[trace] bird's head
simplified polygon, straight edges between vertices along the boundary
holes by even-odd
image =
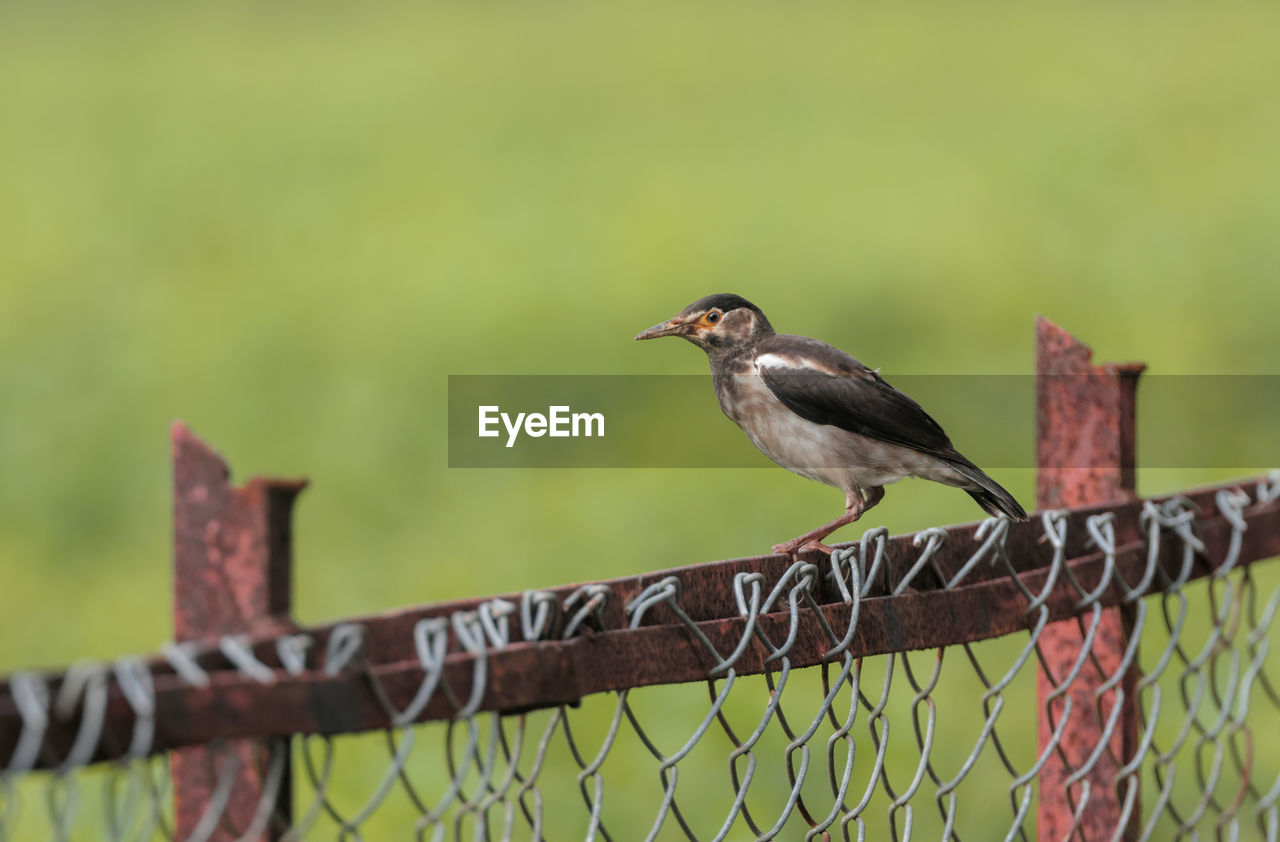
[[[681,336],[710,353],[715,349],[729,349],[748,345],[775,332],[760,308],[741,297],[733,294],[717,294],[702,298],[691,304],[675,316],[648,329],[636,336],[636,341],[668,336]]]

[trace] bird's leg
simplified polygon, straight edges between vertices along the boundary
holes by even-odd
[[[821,540],[839,528],[855,521],[861,516],[861,508],[847,512],[842,516],[809,532],[783,543],[773,546],[773,552],[779,554],[795,555],[799,550],[808,548],[816,549],[829,553],[832,549],[822,544]]]
[[[849,491],[846,496],[846,514],[818,528],[772,548],[774,553],[792,555],[804,549],[814,549],[830,554],[832,549],[821,542],[827,536],[838,529],[858,520],[863,513],[880,502],[884,495],[883,487],[874,486],[867,489],[865,494],[856,490]]]

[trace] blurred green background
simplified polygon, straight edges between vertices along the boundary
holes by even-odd
[[[820,336],[893,374],[1030,372],[1033,314],[1047,314],[1093,345],[1099,359],[1142,359],[1162,373],[1276,373],[1280,250],[1280,119],[1275,6],[1262,3],[939,3],[893,5],[633,2],[594,4],[554,0],[533,4],[4,4],[0,9],[0,610],[0,670],[153,649],[169,635],[168,424],[179,417],[226,454],[236,472],[310,477],[296,514],[296,615],[305,621],[756,553],[840,512],[839,493],[777,470],[451,470],[446,467],[446,375],[453,373],[700,373],[706,361],[684,342],[633,344],[631,336],[708,292],[734,291],[759,303],[781,330]],[[894,489],[869,521],[900,531],[979,516],[966,494],[911,481]],[[1146,493],[1226,474],[1169,470],[1142,474]],[[1027,505],[1034,501],[1031,471],[997,475]],[[1180,423],[1171,412],[1143,426]],[[704,412],[718,413],[708,382]]]

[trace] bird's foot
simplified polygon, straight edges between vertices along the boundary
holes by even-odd
[[[831,547],[826,545],[819,540],[803,540],[808,536],[801,537],[778,545],[774,545],[772,549],[773,553],[788,555],[794,557],[806,551],[815,551],[829,555],[835,550]]]
[[[834,548],[823,543],[817,540],[813,540],[800,547],[799,552],[814,551],[830,556],[834,552]]]

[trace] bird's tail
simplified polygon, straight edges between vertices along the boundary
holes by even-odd
[[[1027,513],[1012,495],[973,463],[958,454],[959,459],[948,459],[949,464],[958,472],[977,486],[964,488],[974,499],[982,509],[992,516],[1005,516],[1015,521],[1028,521]]]

